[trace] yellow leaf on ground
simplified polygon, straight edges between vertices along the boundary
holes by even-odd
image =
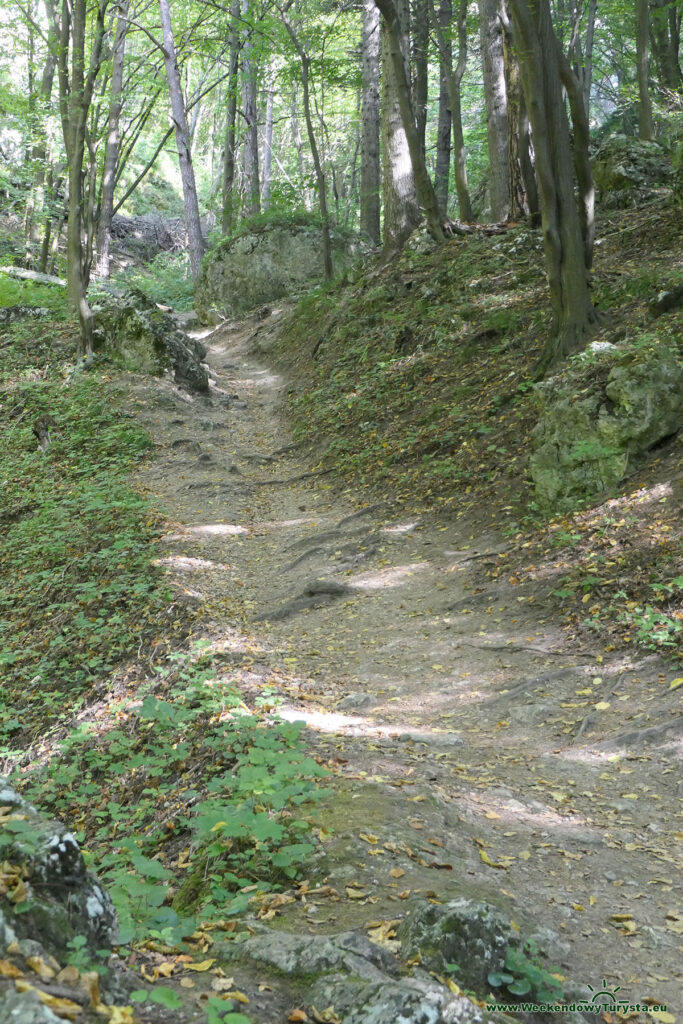
[[[184,968],[197,972],[204,972],[210,969],[216,961],[214,957],[199,963],[188,963],[184,964]]]
[[[296,1009],[289,1015],[287,1019],[290,1024],[305,1024],[309,1019],[307,1015],[304,1010],[300,1009]]]
[[[480,859],[487,865],[493,868],[500,869],[506,869],[506,865],[500,862],[493,861],[483,849],[479,850]]]
[[[400,878],[405,875],[405,871],[400,868],[392,868],[389,872],[390,876],[394,878]]]
[[[49,981],[54,978],[57,972],[38,956],[27,956],[25,961],[28,967],[36,973],[44,981]]]
[[[224,998],[234,1000],[242,1004],[249,1004],[250,1000],[245,994],[238,990],[232,989],[224,994]]]
[[[64,1019],[75,1021],[79,1015],[83,1012],[83,1007],[71,1000],[54,996],[37,988],[22,980],[15,980],[15,987],[18,992],[34,992],[43,1004],[47,1006],[52,1010],[54,1014]]]
[[[648,1019],[652,1018],[661,1022],[661,1024],[675,1024],[676,1018],[674,1015],[666,1011],[652,1011],[647,1014]]]
[[[195,984],[194,980],[190,978],[185,977],[180,979],[180,986],[184,988],[194,988]]]
[[[676,689],[683,684],[683,677],[679,677],[672,680],[669,685],[669,689],[672,690]]]
[[[366,898],[367,894],[365,891],[353,888],[347,886],[345,891],[348,898],[355,900],[360,900]]]
[[[0,959],[0,976],[11,978],[19,978],[24,977],[23,972],[14,964],[11,961]]]
[[[608,709],[610,707],[610,703],[606,701],[600,701],[594,705],[595,710],[599,710],[599,711]]]
[[[368,843],[373,845],[378,843],[379,841],[378,837],[373,834],[369,833],[364,833],[359,833],[359,838]]]

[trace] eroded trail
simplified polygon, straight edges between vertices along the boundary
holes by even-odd
[[[178,528],[164,540],[164,562],[174,586],[205,607],[204,631],[249,700],[269,689],[284,699],[283,716],[309,722],[311,743],[333,768],[335,794],[319,811],[320,824],[331,834],[311,869],[311,880],[326,878],[341,892],[353,881],[356,899],[296,901],[282,909],[286,928],[332,932],[402,915],[410,895],[472,895],[493,901],[527,931],[535,931],[565,975],[595,988],[620,985],[630,999],[665,1001],[674,1013],[680,996],[681,918],[674,915],[680,886],[675,850],[680,848],[680,774],[664,726],[675,724],[654,658],[636,663],[615,652],[613,663],[595,661],[597,652],[567,648],[567,638],[544,598],[549,581],[518,583],[513,573],[494,576],[491,569],[520,557],[507,540],[477,527],[422,519],[336,488],[334,480],[315,471],[291,442],[280,410],[288,382],[251,355],[249,326],[222,327],[207,340],[218,386],[210,401],[181,395],[167,383],[137,383],[134,390],[135,410],[161,448],[142,478]],[[642,730],[651,727],[658,742],[648,746]]]

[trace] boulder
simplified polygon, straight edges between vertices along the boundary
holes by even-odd
[[[673,181],[673,170],[672,159],[660,145],[653,141],[647,141],[621,134],[615,134],[606,139],[591,160],[595,184],[603,199],[610,198],[618,200],[620,196],[626,199],[635,193],[646,193],[654,187],[669,184]]]
[[[155,303],[137,288],[131,288],[120,295],[99,297],[93,307],[96,328],[95,347],[123,369],[159,375],[172,368],[177,383],[193,391],[207,392],[209,387],[208,372],[202,361],[206,358],[206,349],[200,342],[187,336],[178,329],[172,317],[157,307]]]
[[[423,967],[438,973],[447,973],[449,964],[457,964],[456,980],[461,987],[480,993],[489,992],[488,973],[503,970],[508,947],[519,942],[510,921],[489,904],[462,897],[444,904],[419,903],[403,921],[397,931],[403,957],[408,958],[418,956]]]
[[[27,954],[40,956],[43,950],[64,964],[68,954],[67,944],[77,936],[85,936],[88,951],[94,956],[96,950],[112,948],[117,942],[116,915],[110,898],[94,874],[87,871],[80,848],[73,834],[61,823],[44,818],[11,787],[3,781],[0,785],[0,807],[5,809],[0,824],[3,863],[12,870],[4,871],[5,894],[0,897],[0,955],[4,954],[12,943],[18,940],[20,949]]]
[[[214,323],[243,314],[265,304],[310,290],[324,278],[321,227],[309,222],[298,224],[273,224],[226,239],[207,255],[195,291],[195,307],[201,320],[206,323]],[[334,273],[341,273],[351,261],[360,254],[360,243],[355,237],[332,232]]]
[[[632,471],[639,457],[663,439],[676,433],[683,423],[683,363],[675,351],[663,345],[654,347],[603,345],[571,362],[564,372],[535,386],[535,396],[540,412],[539,421],[532,434],[534,450],[530,460],[530,469],[539,505],[546,511],[568,511],[583,499],[599,496],[613,489]]]

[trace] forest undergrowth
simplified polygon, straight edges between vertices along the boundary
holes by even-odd
[[[156,563],[159,539],[170,524],[130,479],[136,468],[155,453],[149,437],[124,408],[127,380],[102,361],[65,384],[76,339],[59,292],[32,284],[11,282],[2,302],[48,307],[47,318],[10,324],[0,335],[0,408],[3,436],[0,663],[3,675],[0,727],[4,771],[38,806],[71,824],[115,898],[128,956],[182,948],[202,967],[253,899],[290,887],[317,841],[310,814],[327,772],[302,743],[298,726],[277,721],[277,700],[268,694],[249,706],[226,665],[194,642],[201,633],[201,612],[173,598]],[[288,320],[275,351],[297,385],[290,409],[300,441],[316,440],[316,457],[345,487],[360,488],[424,513],[499,531],[517,551],[513,566],[501,558],[487,573],[521,583],[555,570],[559,581],[554,596],[569,635],[600,635],[605,651],[625,643],[679,658],[683,625],[680,506],[683,454],[676,438],[652,453],[617,496],[549,520],[536,508],[524,473],[535,416],[532,379],[548,323],[540,236],[520,227],[499,236],[452,241],[444,252],[410,249],[389,265],[306,298]],[[647,306],[661,288],[675,282],[681,211],[664,201],[644,211],[619,212],[601,220],[593,295],[606,317],[598,338],[642,347],[680,344],[680,322],[675,315],[652,318]],[[240,1024],[239,995],[226,990],[218,1002],[206,1003],[210,1018]],[[177,1007],[179,997],[152,971],[157,1001]],[[49,446],[41,448],[33,430],[39,416],[48,416]]]
[[[527,469],[532,430],[538,418],[533,392],[536,367],[550,326],[540,233],[514,226],[505,236],[459,238],[448,243],[445,255],[424,240],[388,265],[304,299],[282,330],[276,351],[296,384],[290,407],[297,437],[322,447],[322,465],[343,479],[450,518],[487,521],[528,551],[529,565],[518,578],[532,577],[548,561],[563,568],[555,597],[570,629],[604,635],[608,643],[634,643],[680,656],[683,636],[683,590],[681,533],[677,513],[683,491],[683,456],[679,438],[671,438],[651,452],[615,496],[551,519],[538,508]],[[631,348],[636,358],[647,358],[647,351],[663,345],[682,352],[681,313],[654,318],[649,307],[660,292],[681,283],[680,246],[683,212],[667,198],[652,202],[646,209],[604,213],[599,220],[592,297],[602,323],[593,340]],[[589,352],[572,357],[588,386],[601,372],[598,359]]]

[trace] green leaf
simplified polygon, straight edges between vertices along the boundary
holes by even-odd
[[[173,989],[166,987],[155,987],[150,994],[150,1001],[170,1009],[179,1009],[183,1004],[182,1000]]]

